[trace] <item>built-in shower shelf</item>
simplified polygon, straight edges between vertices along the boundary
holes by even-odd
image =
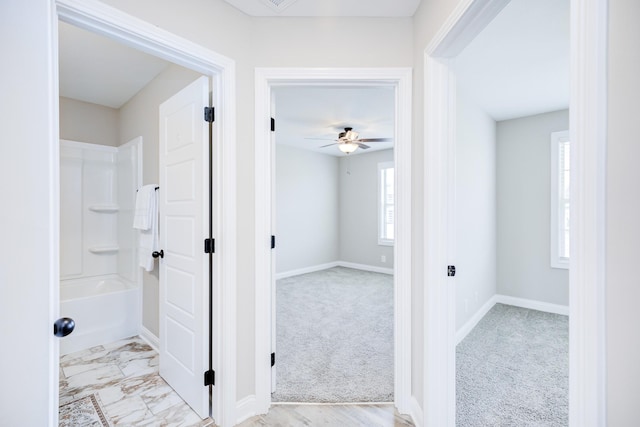
[[[93,246],[95,247],[90,247],[88,248],[89,252],[96,254],[106,254],[115,253],[119,251],[119,247],[117,246]]]
[[[117,205],[91,205],[93,206],[89,206],[89,210],[96,212],[105,213],[115,213],[119,211],[119,206]]]

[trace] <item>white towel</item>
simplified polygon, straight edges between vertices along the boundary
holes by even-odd
[[[154,267],[154,259],[151,254],[158,249],[158,191],[154,190],[157,185],[152,185],[152,192],[148,202],[150,214],[148,219],[149,221],[149,225],[148,229],[141,229],[139,235],[139,250],[138,248],[139,265],[147,271],[152,271]],[[140,193],[144,188],[149,186],[146,186],[138,192]]]
[[[150,230],[153,216],[152,212],[153,206],[153,201],[156,200],[156,190],[157,184],[149,184],[151,185],[146,185],[139,189],[136,195],[136,200],[133,225],[133,228],[144,230]]]

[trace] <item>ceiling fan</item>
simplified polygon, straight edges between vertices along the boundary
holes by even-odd
[[[338,133],[338,139],[334,140],[336,142],[319,147],[322,148],[334,145],[338,145],[338,147],[343,153],[348,154],[354,152],[358,148],[367,149],[371,147],[363,143],[366,142],[380,142],[391,141],[391,138],[359,138],[359,133],[354,131],[352,127],[345,127],[343,132]],[[322,139],[320,138],[307,138],[310,139]]]

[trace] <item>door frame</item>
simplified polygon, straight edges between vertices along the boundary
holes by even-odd
[[[255,307],[255,373],[256,389],[255,406],[239,416],[240,420],[256,413],[267,413],[271,404],[271,368],[269,356],[271,352],[271,331],[272,283],[275,272],[272,268],[270,237],[272,233],[272,185],[274,149],[271,144],[270,125],[271,90],[273,86],[291,85],[332,85],[392,86],[396,88],[394,163],[396,170],[396,193],[397,201],[396,242],[394,246],[394,347],[395,351],[394,382],[394,394],[395,404],[400,413],[409,413],[411,390],[411,142],[412,68],[258,68],[255,73],[255,187],[256,196],[255,213],[256,286]]]
[[[605,202],[607,95],[606,89],[607,31],[607,0],[570,0],[570,42],[571,71],[570,128],[572,144],[571,174],[572,188],[570,287],[570,350],[569,418],[571,426],[597,426],[606,424],[605,319]],[[424,291],[425,329],[424,424],[430,426],[455,426],[455,282],[446,276],[446,266],[453,263],[455,255],[453,244],[454,228],[455,172],[456,82],[451,62],[493,19],[510,0],[468,0],[460,3],[424,51],[425,86],[424,91],[425,154],[424,159],[426,174],[424,209],[425,244]]]
[[[235,425],[236,379],[236,290],[236,152],[235,61],[107,5],[93,0],[78,1],[70,0],[55,0],[56,17],[51,34],[52,46],[58,46],[58,19],[73,25],[104,36],[131,47],[214,78],[213,103],[217,110],[214,142],[218,142],[213,149],[214,160],[213,183],[213,235],[217,241],[217,251],[214,257],[212,303],[214,313],[212,337],[213,368],[217,372],[216,385],[212,398],[212,412],[218,425],[225,427]],[[59,121],[57,104],[50,107],[52,116]],[[56,56],[52,72],[57,76],[57,49],[53,49]],[[52,141],[58,141],[58,134],[52,136]],[[57,79],[54,84],[57,93],[58,85]],[[57,165],[54,171],[60,173]],[[59,368],[53,366],[55,373]],[[208,280],[203,286],[209,286]]]

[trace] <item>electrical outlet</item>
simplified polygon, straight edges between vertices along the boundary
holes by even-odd
[[[381,255],[381,262],[386,263],[386,257],[385,255]]]

